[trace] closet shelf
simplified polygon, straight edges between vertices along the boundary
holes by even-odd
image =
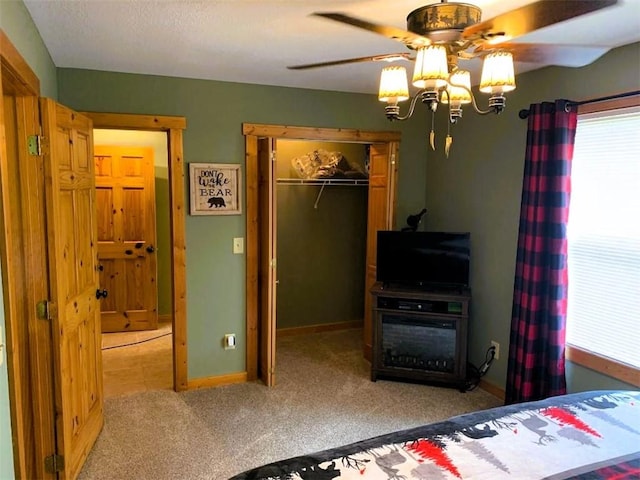
[[[368,179],[335,179],[331,178],[311,179],[289,178],[277,178],[276,180],[277,184],[290,185],[306,185],[325,186],[332,185],[355,186],[365,186],[369,183]]]

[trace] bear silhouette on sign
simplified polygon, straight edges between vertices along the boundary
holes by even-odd
[[[209,208],[211,208],[215,206],[215,208],[226,207],[226,205],[225,201],[223,197],[210,197],[208,200]]]

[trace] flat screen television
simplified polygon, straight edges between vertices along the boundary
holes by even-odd
[[[467,287],[469,283],[470,243],[470,233],[444,232],[380,231],[379,231],[377,238],[377,269],[376,280],[386,285],[423,289],[458,288]]]

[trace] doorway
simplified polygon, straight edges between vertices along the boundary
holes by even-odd
[[[375,256],[377,231],[392,228],[394,219],[400,133],[338,129],[249,124],[242,124],[245,137],[247,196],[247,363],[247,375],[250,380],[260,377],[267,386],[274,385],[276,372],[275,357],[275,303],[276,299],[275,208],[276,163],[275,142],[279,139],[291,139],[370,144],[367,220],[364,315],[364,357],[371,359],[371,301],[368,292],[375,281]]]
[[[84,174],[91,169],[92,127],[165,131],[169,153],[169,193],[171,208],[172,309],[174,324],[174,382],[176,390],[187,389],[184,165],[182,155],[182,130],[187,127],[184,117],[111,114],[81,114],[47,99],[39,99],[39,79],[0,29],[1,80],[0,85],[0,133],[7,142],[0,142],[1,224],[0,246],[8,360],[9,392],[15,474],[21,478],[57,478],[61,460],[66,459],[65,475],[72,476],[79,471],[102,422],[102,390],[99,342],[91,342],[97,325],[88,321],[96,313],[97,284],[91,285],[96,265],[95,242],[85,240],[92,221],[93,176]],[[66,308],[65,299],[70,298],[69,279],[81,279],[91,290],[85,289],[74,308]],[[65,202],[66,224],[61,226],[60,202]],[[62,272],[63,265],[71,265],[81,272]],[[79,248],[63,249],[65,243],[71,245],[78,242]],[[58,335],[52,335],[52,325],[61,327]],[[84,320],[78,321],[76,314],[82,313]],[[87,388],[89,376],[93,384]]]
[[[107,129],[94,129],[94,151],[127,158],[129,175],[137,176],[146,173],[134,163],[140,153],[153,157],[149,174],[153,177],[153,205],[144,208],[143,212],[133,212],[135,222],[140,223],[148,213],[154,217],[143,222],[153,221],[153,242],[146,242],[143,246],[152,246],[153,250],[148,255],[155,265],[150,280],[147,275],[122,272],[117,268],[111,269],[101,253],[101,229],[99,225],[99,252],[101,268],[101,286],[108,289],[109,295],[102,303],[102,349],[104,392],[105,398],[150,390],[173,389],[172,361],[173,355],[171,290],[170,217],[167,137],[166,132]],[[125,194],[115,191],[113,195],[122,197],[116,201],[126,206],[124,216],[128,215],[130,209],[140,207],[133,197],[126,201]],[[152,307],[158,322],[142,322],[135,317],[147,312]],[[109,317],[121,316],[115,320],[105,334],[105,305],[116,312],[106,312]],[[108,257],[116,258],[124,246],[111,252],[112,247],[109,242],[105,247]],[[151,289],[155,290],[151,296],[131,294],[132,291]],[[118,183],[134,186],[138,183],[123,177]],[[152,306],[143,310],[148,297],[153,298]],[[133,259],[137,269],[144,267],[138,259]],[[127,230],[124,226],[131,223],[123,219],[120,230]],[[107,161],[107,173],[111,174],[113,166]],[[133,225],[134,234],[141,239],[138,228]],[[108,196],[106,203],[115,201]],[[126,173],[119,171],[120,177]]]
[[[360,350],[364,313],[368,183],[367,172],[370,144],[360,143],[277,139],[275,143],[276,168],[274,213],[275,225],[277,269],[277,283],[275,303],[277,383],[291,381],[294,370],[287,368],[287,358],[291,359],[292,346],[304,341],[307,350],[324,351],[336,342],[327,339],[339,337],[314,334],[339,330],[338,335],[353,339],[347,348]]]
[[[172,333],[172,349],[173,383],[175,391],[183,391],[187,389],[186,286],[185,205],[184,191],[185,185],[182,140],[186,122],[184,117],[177,117],[86,112],[87,116],[93,120],[94,130],[98,129],[143,132],[154,132],[162,134],[162,142],[166,142],[169,215],[170,242],[167,248],[170,252],[171,285],[170,294]]]

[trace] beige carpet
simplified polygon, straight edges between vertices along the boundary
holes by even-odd
[[[370,437],[443,419],[450,416],[500,405],[500,400],[481,390],[463,393],[455,389],[388,381],[370,382],[368,363],[361,356],[361,329],[279,339],[277,361],[278,385],[270,389],[257,382],[182,393],[158,391],[108,399],[105,404],[105,426],[81,474],[80,479],[190,479],[226,479],[233,475],[262,464],[361,440]]]

